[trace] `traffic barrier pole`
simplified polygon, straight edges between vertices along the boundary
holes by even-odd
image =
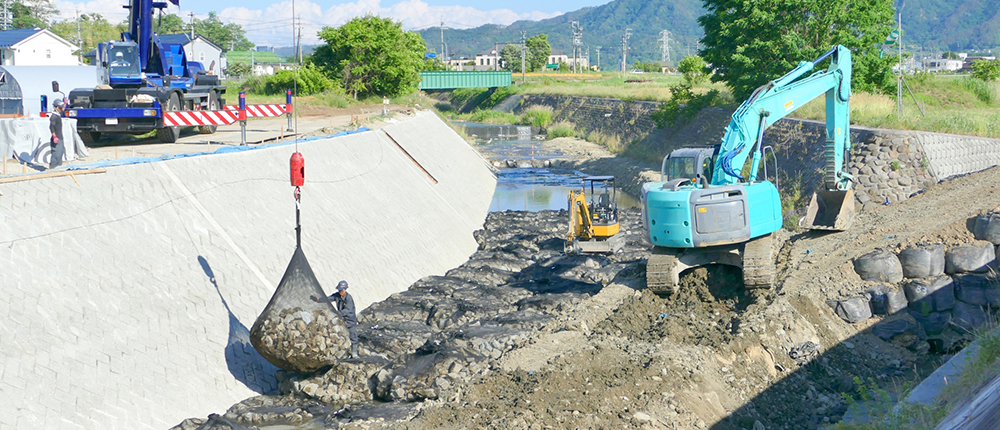
[[[239,92],[239,117],[241,121],[241,145],[246,145],[246,126],[247,122],[246,111],[246,107],[245,92]]]
[[[286,90],[286,114],[288,122],[287,129],[288,132],[293,132],[292,115],[292,90]]]

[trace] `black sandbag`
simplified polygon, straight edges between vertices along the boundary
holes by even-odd
[[[270,301],[253,325],[250,335],[252,344],[263,357],[279,368],[300,372],[311,372],[336,363],[349,352],[350,342],[346,324],[327,297],[315,276],[301,248],[297,247],[275,292]]]

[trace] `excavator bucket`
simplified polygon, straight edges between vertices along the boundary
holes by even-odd
[[[853,189],[844,191],[818,191],[813,194],[805,217],[800,219],[799,226],[804,229],[842,231],[848,229],[853,223],[856,216]]]

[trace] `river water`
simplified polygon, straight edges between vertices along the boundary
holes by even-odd
[[[536,211],[567,209],[569,192],[582,189],[583,179],[589,175],[582,172],[568,169],[520,167],[500,169],[496,187],[490,207],[491,212],[511,210],[538,212]],[[529,126],[509,125],[495,125],[456,121],[455,124],[464,128],[465,132],[476,140],[480,152],[489,160],[509,160],[522,161],[529,165],[532,160],[545,160],[563,157],[562,153],[557,150],[541,151],[535,145],[544,140],[544,136],[538,136],[538,129]],[[638,200],[619,191],[617,200],[620,208],[638,207]]]

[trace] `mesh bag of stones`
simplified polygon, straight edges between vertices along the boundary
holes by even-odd
[[[282,369],[299,372],[312,372],[337,363],[349,350],[350,345],[349,334],[343,319],[326,296],[300,248],[297,248],[272,298],[255,322],[251,330],[251,343],[260,354],[271,363]]]

